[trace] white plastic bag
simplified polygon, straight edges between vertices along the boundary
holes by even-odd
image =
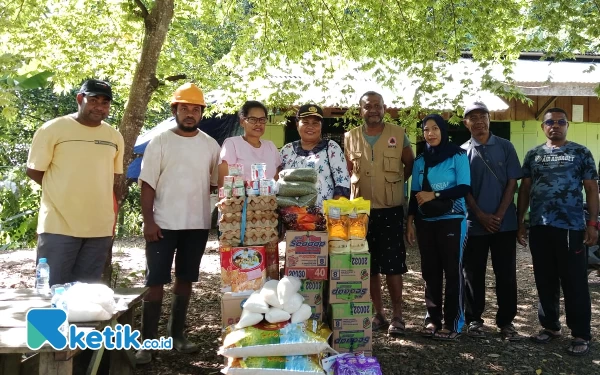
[[[115,311],[116,304],[114,300],[114,294],[113,290],[103,284],[97,284],[77,283],[69,288],[64,294],[64,299],[67,305],[68,313],[68,319],[69,323],[74,322],[86,322],[107,320],[111,318]]]
[[[284,276],[279,282],[277,286],[277,294],[279,301],[281,305],[285,304],[292,296],[300,290],[301,286],[301,280],[294,276]]]
[[[295,313],[302,305],[304,300],[304,297],[298,293],[296,293],[290,297],[288,301],[284,304],[283,305],[283,310],[291,314]]]
[[[250,296],[246,301],[243,306],[243,310],[247,310],[250,312],[259,313],[263,314],[269,312],[269,305],[264,299],[259,292],[253,292]]]
[[[302,304],[300,308],[295,312],[291,315],[291,323],[299,323],[309,319],[312,315],[312,311],[310,306],[306,304]]]
[[[273,307],[281,308],[282,304],[279,301],[277,293],[279,281],[277,280],[271,280],[266,282],[262,288],[260,292],[261,295],[268,304]]]
[[[290,319],[291,315],[287,312],[283,310],[278,308],[273,307],[271,308],[270,308],[268,313],[265,314],[265,319],[270,323],[277,323],[286,321]]]
[[[239,329],[255,325],[263,320],[263,314],[251,312],[243,308],[241,316],[239,321],[235,326],[236,329]]]

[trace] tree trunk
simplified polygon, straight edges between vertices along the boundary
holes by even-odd
[[[128,191],[126,179],[126,171],[133,158],[133,149],[136,140],[143,126],[148,104],[152,95],[158,86],[158,80],[155,75],[160,54],[171,22],[174,14],[174,0],[156,0],[149,12],[141,1],[136,1],[144,20],[145,32],[140,59],[133,79],[127,104],[119,130],[124,138],[124,173],[117,179],[117,201],[120,207],[126,196]],[[108,282],[112,275],[112,247],[105,266],[103,279]]]

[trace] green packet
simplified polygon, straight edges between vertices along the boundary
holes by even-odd
[[[218,353],[232,358],[261,357],[269,356],[276,357],[298,355],[311,355],[332,351],[328,344],[328,340],[332,332],[325,323],[314,320],[308,320],[300,323],[293,323],[285,322],[272,324],[264,321],[256,325],[236,330],[231,326],[227,327],[224,334],[223,344]]]

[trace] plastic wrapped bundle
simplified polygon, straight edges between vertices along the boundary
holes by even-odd
[[[279,172],[279,177],[287,182],[289,181],[317,183],[318,179],[318,175],[317,171],[313,168],[297,168],[295,169],[286,169]]]
[[[356,357],[345,357],[336,359],[334,366],[334,374],[339,375],[383,375],[381,370],[380,365],[375,357],[370,357],[358,356]]]
[[[278,196],[294,197],[298,197],[317,193],[317,188],[315,183],[307,182],[285,181],[281,179],[277,182],[278,186]]]
[[[277,196],[277,206],[282,207],[290,207],[294,206],[303,207],[314,206],[316,202],[317,198],[317,193],[313,194],[309,194],[304,196],[298,197],[291,197]]]
[[[331,332],[324,323],[312,320],[308,320],[301,323],[279,323],[271,324],[263,322],[251,327],[235,330],[231,326],[226,328],[223,346],[219,349],[219,354],[232,358],[258,357],[267,355],[271,356],[282,357],[293,355],[313,355],[333,351],[327,342]]]
[[[280,215],[285,228],[289,230],[302,231],[326,231],[326,222],[325,217],[316,206],[306,207],[301,207],[294,206],[290,207],[280,207]]]
[[[228,367],[221,371],[225,374],[230,375],[260,375],[264,374],[271,375],[323,375],[323,370],[319,362],[319,356],[315,355],[307,356],[297,356],[279,357],[263,357],[231,358],[228,363]]]

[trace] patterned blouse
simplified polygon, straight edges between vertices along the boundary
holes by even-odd
[[[332,199],[335,196],[339,195],[350,198],[350,178],[345,157],[339,145],[334,141],[321,140],[313,149],[309,151],[302,149],[300,141],[296,141],[287,144],[281,149],[282,169],[309,168],[315,168],[318,172],[318,187],[317,206],[322,207],[324,200]]]

